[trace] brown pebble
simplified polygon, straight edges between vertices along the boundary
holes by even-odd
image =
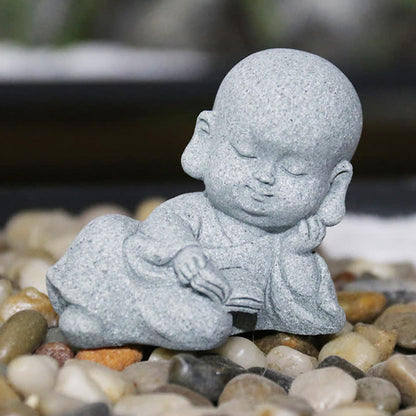
[[[11,296],[5,301],[4,301],[0,308],[0,321],[4,322],[17,312],[24,310],[35,310],[41,313],[47,321],[49,327],[57,326],[58,321],[58,317],[52,306],[48,297],[33,287],[27,287],[16,294]]]
[[[377,350],[379,353],[380,361],[384,361],[389,358],[392,354],[397,341],[397,331],[387,331],[370,324],[358,323],[354,326],[354,331],[360,334],[369,340]]]
[[[104,348],[98,349],[80,350],[75,357],[76,359],[93,361],[101,364],[118,371],[121,371],[130,365],[142,360],[143,354],[139,349],[126,347],[115,347],[113,348]]]
[[[277,395],[286,395],[286,393],[282,387],[270,380],[258,375],[252,374],[241,374],[227,383],[217,402],[220,404],[237,399],[242,399],[253,404],[265,402]]]
[[[178,385],[174,384],[167,384],[160,387],[153,391],[153,393],[171,393],[180,395],[184,397],[189,400],[192,405],[198,407],[213,407],[212,403],[207,398],[196,392],[183,386]]]
[[[415,350],[416,348],[416,312],[395,312],[389,311],[382,314],[373,324],[386,331],[397,331],[397,344],[404,348]]]
[[[386,304],[387,300],[385,296],[377,292],[344,292],[342,291],[337,293],[338,301],[340,305],[344,310],[347,321],[352,323],[363,322],[367,323],[372,321],[381,314]]]
[[[61,367],[65,362],[67,360],[74,357],[74,353],[69,346],[63,343],[57,342],[47,343],[42,345],[36,350],[35,354],[46,355],[51,357],[57,360]]]
[[[303,353],[314,357],[318,357],[319,353],[317,349],[307,338],[298,335],[290,334],[282,332],[278,332],[278,333],[261,338],[254,341],[256,345],[261,351],[267,355],[272,349],[278,346],[286,346],[297,350]]]
[[[343,287],[348,283],[355,281],[357,276],[353,273],[348,271],[344,271],[340,273],[339,273],[333,277],[334,284],[336,290],[342,290]]]
[[[405,409],[401,410],[393,415],[396,416],[416,416],[416,406],[412,406]]]

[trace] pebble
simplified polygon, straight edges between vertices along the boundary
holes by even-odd
[[[73,358],[74,354],[70,347],[64,343],[56,342],[46,343],[40,346],[35,352],[35,354],[49,356],[55,359],[61,367],[65,362],[67,360]]]
[[[271,380],[276,383],[280,386],[287,392],[288,392],[294,379],[294,378],[275,370],[263,368],[264,367],[253,367],[246,370],[250,373],[260,375]]]
[[[252,416],[310,416],[314,413],[313,408],[309,405],[307,401],[299,397],[291,396],[275,395],[269,403],[264,403],[256,406]]]
[[[274,396],[279,394],[286,395],[286,393],[282,387],[270,380],[261,376],[253,374],[241,374],[228,382],[221,394],[218,400],[219,405],[226,402],[237,399],[242,399],[251,403],[259,404],[273,398]]]
[[[213,402],[216,402],[226,383],[234,377],[245,372],[243,368],[221,357],[223,361],[212,361],[199,359],[190,354],[178,354],[170,360],[169,375],[169,383],[179,384],[191,389],[199,393]]]
[[[351,323],[364,322],[372,322],[375,318],[381,314],[386,304],[387,300],[385,296],[380,293],[374,292],[352,292],[342,291],[337,293],[338,302],[345,312],[347,321]]]
[[[416,404],[416,361],[415,356],[408,356],[397,354],[388,359],[385,363],[384,367],[381,368],[381,376],[392,382],[398,389],[401,395],[403,405],[408,406],[412,406]]]
[[[388,416],[388,414],[382,411],[375,409],[371,406],[366,403],[354,403],[353,405],[347,406],[343,406],[325,411],[318,414],[317,416]]]
[[[345,269],[345,271],[349,272],[357,276],[368,275],[375,276],[381,280],[386,280],[395,278],[397,276],[397,272],[396,268],[393,264],[377,262],[372,262],[368,260],[360,259],[355,259],[349,263]]]
[[[0,249],[0,276],[4,277],[8,280],[11,280],[8,272],[11,266],[16,260],[16,258],[20,256],[19,255],[16,251],[12,250],[8,249],[10,250],[1,251]]]
[[[191,408],[191,403],[187,399],[180,395],[169,393],[157,393],[155,394],[147,394],[126,396],[116,403],[113,410],[115,414],[126,416],[137,416],[139,415],[154,416],[160,415],[171,410]]]
[[[168,361],[174,356],[179,353],[180,353],[180,351],[176,351],[159,347],[153,350],[148,359],[148,361]]]
[[[339,368],[347,373],[357,380],[361,378],[365,377],[365,373],[357,367],[352,364],[348,361],[336,355],[332,355],[327,357],[322,361],[321,361],[317,367],[318,368],[335,367]]]
[[[394,305],[387,309],[373,324],[386,331],[397,331],[397,344],[402,347],[407,349],[416,350],[416,313],[415,304],[400,304],[398,305]]]
[[[4,301],[11,295],[12,291],[12,286],[10,281],[6,279],[2,278],[0,278],[0,307]]]
[[[4,322],[17,312],[24,310],[35,310],[42,314],[46,320],[49,326],[57,326],[58,320],[58,316],[55,311],[54,311],[47,295],[40,292],[34,288],[30,287],[20,291],[16,294],[10,296],[0,307],[0,321]]]
[[[44,211],[39,211],[33,210],[19,213],[10,218],[5,227],[6,239],[9,246],[18,250],[43,250],[44,244],[55,237],[75,230],[79,231],[81,226],[77,220],[66,212],[62,210]]]
[[[244,368],[257,367],[266,367],[266,358],[264,353],[251,341],[245,338],[238,336],[234,336],[229,338],[223,345],[213,351],[218,354],[223,355]]]
[[[99,403],[93,403],[82,407],[73,411],[67,412],[59,415],[61,416],[110,416],[111,414],[109,407],[106,403],[102,403],[98,402]]]
[[[337,291],[342,290],[345,286],[347,284],[355,281],[357,277],[355,274],[347,271],[343,271],[333,276],[333,280],[335,288]]]
[[[373,403],[377,409],[389,413],[393,413],[397,411],[401,402],[401,395],[397,388],[390,382],[382,378],[370,377],[365,377],[357,381],[357,395],[355,399]]]
[[[392,354],[394,350],[397,340],[397,331],[387,331],[370,324],[357,323],[354,328],[355,332],[363,336],[370,341],[377,350],[378,351],[380,360],[383,361],[389,358]]]
[[[51,391],[52,392],[43,393],[39,395],[39,412],[44,416],[53,416],[60,415],[66,412],[72,412],[85,406],[85,402],[77,399],[73,398]]]
[[[121,371],[130,365],[141,361],[143,357],[142,353],[138,348],[122,347],[115,347],[111,348],[107,348],[79,350],[75,357],[76,359],[83,360],[94,361],[117,371]]]
[[[36,355],[23,355],[14,359],[8,364],[7,375],[9,381],[17,391],[26,396],[33,394],[37,394],[53,390],[58,371],[59,365],[57,361],[51,357]]]
[[[0,408],[0,416],[39,416],[39,413],[35,410],[28,406],[22,403],[14,403],[7,406],[3,407]]]
[[[169,369],[169,361],[146,361],[133,364],[122,371],[124,377],[133,382],[138,393],[149,393],[167,384],[168,383]]]
[[[317,366],[318,362],[316,358],[302,353],[292,348],[283,345],[274,348],[267,354],[266,363],[267,368],[282,372],[282,373],[292,377],[296,377],[300,374],[304,373],[313,369]]]
[[[45,337],[47,329],[47,323],[44,317],[39,312],[32,310],[25,310],[16,313],[6,321],[0,329],[0,361],[7,364],[14,358],[20,355],[31,353],[41,344]]]
[[[326,368],[318,369],[299,375],[293,382],[288,395],[299,396],[307,400],[309,403],[317,412],[333,408],[339,405],[352,402],[355,398],[357,390],[357,385],[355,379],[340,369],[335,367],[330,367]]]
[[[87,403],[102,402],[107,402],[109,401],[106,395],[93,379],[88,374],[85,368],[79,365],[69,365],[67,364],[59,371],[54,391],[72,398],[74,398]]]
[[[335,339],[326,344],[321,350],[319,356],[319,361],[323,361],[327,357],[333,355],[338,355],[365,372],[372,366],[380,361],[378,351],[365,337],[357,333],[352,332]]]
[[[19,274],[17,278],[17,284],[20,289],[24,289],[29,287],[33,287],[43,294],[47,295],[46,282],[46,274],[48,270],[53,264],[55,262],[42,258],[31,258],[24,262],[19,270]]]
[[[282,332],[279,332],[273,335],[269,335],[254,341],[255,345],[266,355],[270,352],[270,350],[278,346],[284,346],[289,347],[308,355],[314,357],[318,357],[319,352],[317,348],[309,341],[307,337],[303,337],[298,335],[290,334]]]
[[[152,197],[146,199],[139,204],[136,209],[134,214],[134,218],[140,221],[144,221],[151,213],[151,212],[166,200],[165,198],[159,197]]]
[[[352,332],[354,327],[352,324],[347,321],[346,321],[343,328],[338,332],[334,334],[328,334],[317,336],[317,339],[321,342],[319,342],[322,346],[329,342],[330,341],[335,339]]]
[[[165,385],[157,388],[153,393],[171,393],[183,396],[194,406],[199,407],[213,407],[212,403],[208,399],[196,392],[183,386],[178,385],[174,384],[165,384]]]
[[[132,381],[125,378],[121,372],[91,361],[81,361],[73,359],[67,361],[64,368],[75,367],[79,367],[84,369],[90,379],[94,381],[99,388],[103,391],[109,400],[113,403],[117,402],[123,396],[136,393],[136,390]]]
[[[20,398],[10,385],[4,376],[0,376],[0,407],[9,403],[10,404],[11,403],[20,402]]]

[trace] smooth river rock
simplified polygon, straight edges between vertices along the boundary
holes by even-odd
[[[250,373],[260,375],[271,380],[283,388],[288,393],[294,378],[289,376],[278,371],[261,367],[253,367],[246,370]]]
[[[290,396],[299,396],[307,400],[312,407],[318,412],[338,406],[347,403],[351,403],[355,398],[357,390],[357,384],[353,377],[352,377],[340,369],[335,367],[327,367],[329,368],[318,369],[299,375],[293,382],[289,392]]]
[[[167,384],[169,375],[169,361],[143,361],[130,365],[122,372],[124,377],[125,377],[133,382],[138,393],[149,393]]]
[[[352,364],[348,361],[336,355],[332,355],[327,357],[322,361],[321,361],[317,367],[318,368],[335,367],[339,368],[347,373],[357,380],[358,379],[365,377],[365,373],[357,367]]]
[[[357,393],[356,400],[360,400],[373,403],[377,409],[389,413],[393,413],[397,411],[401,402],[401,395],[397,388],[390,382],[382,378],[372,377],[366,377],[357,381]]]
[[[47,329],[47,322],[43,316],[39,312],[31,310],[25,310],[17,313],[7,320],[0,329],[0,361],[6,364],[10,362],[14,358],[20,355],[31,353],[41,344],[45,337]]]
[[[323,361],[327,356],[336,355],[341,357],[365,372],[372,366],[380,361],[379,354],[376,348],[363,336],[357,333],[352,332],[337,338],[324,345],[319,354],[319,361]]]
[[[209,358],[204,359],[199,359],[190,354],[178,354],[170,360],[169,375],[169,383],[182,385],[201,394],[213,402],[216,402],[226,383],[234,377],[245,372],[245,369],[230,361],[223,356],[219,362],[217,357]]]
[[[317,366],[318,362],[316,358],[302,353],[292,348],[285,346],[279,346],[274,348],[267,354],[266,363],[267,368],[281,372],[292,377],[296,377],[300,374],[304,373],[313,369]]]
[[[342,291],[337,293],[338,302],[346,314],[346,320],[352,323],[363,322],[372,322],[376,317],[380,315],[386,305],[387,299],[383,294],[375,292],[354,292]]]
[[[253,374],[242,374],[229,381],[225,387],[218,400],[218,403],[221,404],[231,400],[240,399],[253,403],[261,403],[269,400],[278,395],[286,395],[285,390],[277,384],[267,378]]]

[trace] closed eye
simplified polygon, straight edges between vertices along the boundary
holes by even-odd
[[[236,154],[242,158],[249,159],[256,159],[257,157],[249,152],[241,150],[236,147],[231,143],[230,142],[231,146],[236,153]]]
[[[306,176],[307,174],[308,173],[292,168],[287,168],[283,166],[282,165],[281,169],[290,175],[293,176]]]

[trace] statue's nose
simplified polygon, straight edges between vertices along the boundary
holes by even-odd
[[[275,176],[274,176],[272,167],[265,165],[255,171],[254,176],[256,179],[265,184],[272,185],[275,183]]]

